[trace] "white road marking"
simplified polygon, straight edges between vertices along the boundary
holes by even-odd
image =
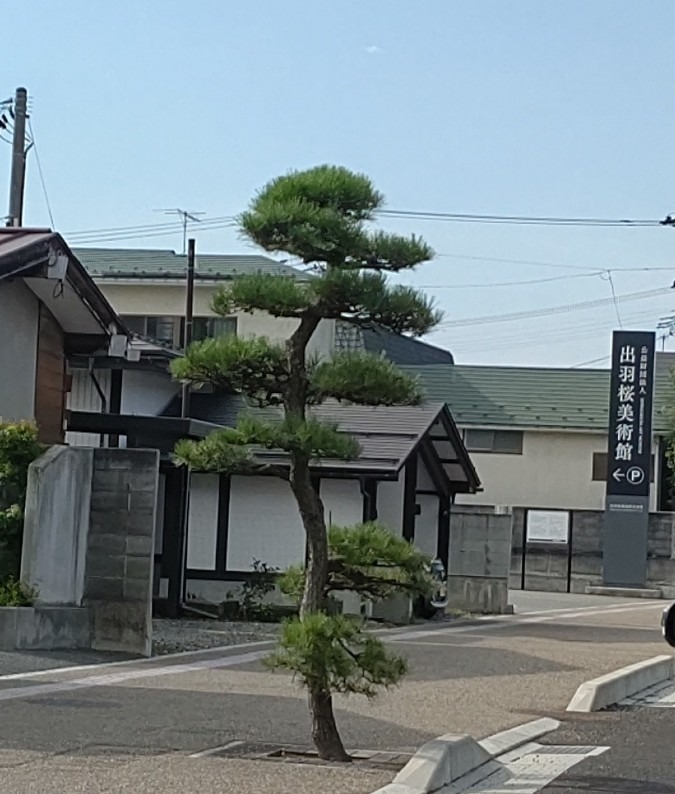
[[[266,640],[230,645],[225,645],[202,649],[178,652],[159,656],[142,657],[115,662],[105,662],[52,668],[26,672],[0,675],[0,682],[6,681],[38,678],[53,675],[77,672],[84,672],[89,670],[119,668],[157,663],[163,660],[168,660],[190,656],[201,656],[209,654],[221,654],[231,651],[272,645],[275,640]],[[14,653],[22,653],[18,651]]]
[[[78,679],[68,680],[17,688],[0,689],[0,701],[35,698],[45,695],[101,686],[111,686],[125,683],[126,681],[200,671],[208,669],[217,669],[255,662],[267,655],[267,651],[258,651],[249,653],[203,660],[191,663],[141,669],[133,669],[97,676],[91,676]]]
[[[609,613],[613,614],[636,611],[663,609],[662,603],[636,606],[617,606],[587,609],[587,611],[573,610],[566,612],[556,612],[555,614],[543,613],[539,616],[534,616],[530,613],[522,617],[503,616],[479,618],[471,624],[426,630],[408,630],[391,636],[387,641],[392,642],[398,642],[410,640],[415,640],[426,637],[439,637],[457,634],[472,633],[488,631],[569,619],[590,617]]]
[[[443,789],[444,794],[535,794],[573,767],[587,758],[600,755],[610,748],[602,747],[548,746],[533,742],[496,759],[498,763],[488,764]]]

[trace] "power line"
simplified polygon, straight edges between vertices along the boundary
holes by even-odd
[[[52,229],[55,229],[55,223],[44,176],[40,158],[36,141],[32,126],[32,123],[29,116],[28,121],[28,125],[31,142],[34,149],[38,171],[43,193]]]
[[[397,218],[407,218],[421,220],[469,223],[487,223],[525,225],[581,226],[586,227],[656,227],[670,224],[658,219],[620,219],[538,216],[496,215],[404,210],[379,210],[378,214],[388,217]]]
[[[605,298],[538,309],[499,315],[489,315],[472,318],[454,320],[440,323],[438,327],[460,327],[472,325],[481,325],[514,321],[531,318],[601,307],[612,303],[614,298]],[[674,288],[669,287],[652,290],[625,294],[616,297],[616,302],[623,302],[641,300],[669,293]]]
[[[535,279],[505,282],[485,283],[451,284],[436,284],[406,285],[419,289],[486,289],[533,285],[577,279],[582,278],[593,278],[602,276],[604,271],[597,271],[595,272],[572,274]]]
[[[572,369],[577,368],[581,368],[606,361],[612,358],[610,354],[604,356],[586,361],[573,365]]]
[[[616,292],[611,270],[607,270],[607,279],[610,285],[611,293],[614,307],[618,323],[620,328],[623,328],[622,320],[619,308],[619,304]]]

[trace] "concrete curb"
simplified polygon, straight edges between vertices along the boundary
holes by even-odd
[[[556,719],[543,718],[493,735],[479,742],[466,735],[445,735],[424,744],[389,785],[377,790],[374,794],[431,794],[455,782],[469,773],[489,764],[499,768],[496,757],[536,739],[558,728],[560,724]]]
[[[617,703],[643,690],[672,678],[675,674],[674,657],[667,655],[660,655],[620,669],[608,674],[581,684],[567,707],[567,711],[588,713],[597,711]]]

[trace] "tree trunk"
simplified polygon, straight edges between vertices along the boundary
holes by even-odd
[[[345,749],[336,724],[333,710],[332,695],[328,692],[310,690],[309,695],[310,710],[312,714],[312,738],[319,755],[322,760],[345,762],[352,761]]]
[[[322,502],[312,482],[309,457],[295,451],[291,456],[289,481],[299,509],[307,539],[308,555],[304,590],[300,608],[300,620],[323,609],[328,573],[328,541]],[[306,369],[306,352],[307,344],[318,324],[318,318],[304,317],[288,343],[289,377],[284,406],[286,416],[305,420],[308,394],[308,381]],[[335,721],[331,693],[320,687],[309,685],[309,705],[312,716],[312,738],[320,758],[324,760],[346,762],[351,760],[345,750]]]

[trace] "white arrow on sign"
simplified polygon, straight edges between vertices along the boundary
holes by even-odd
[[[625,480],[625,473],[620,469],[615,469],[612,475],[612,477],[616,480],[614,481],[621,482],[624,478]]]

